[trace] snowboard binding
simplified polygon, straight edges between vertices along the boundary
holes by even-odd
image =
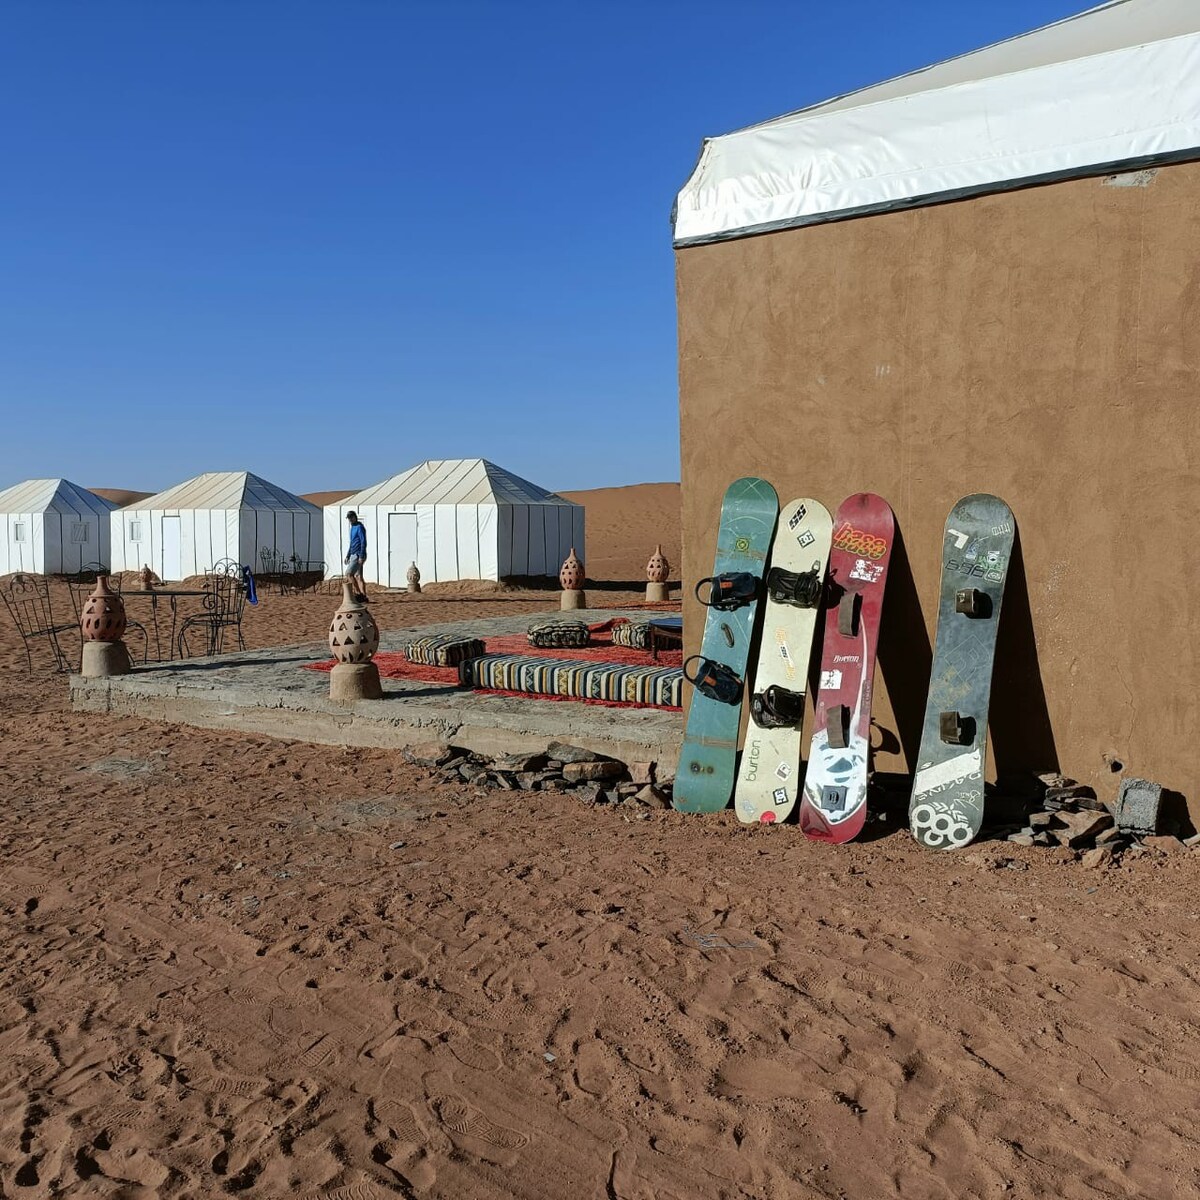
[[[696,598],[701,604],[719,611],[731,612],[758,599],[760,582],[756,576],[748,572],[733,572],[720,574],[699,580],[694,590]],[[701,595],[701,588],[706,584],[710,585],[707,599]]]
[[[730,705],[739,705],[742,697],[743,682],[730,667],[696,654],[683,664],[683,676],[701,693],[711,699]],[[693,675],[688,675],[688,665],[696,660],[700,664]]]
[[[804,572],[792,572],[779,567],[770,568],[767,578],[767,593],[774,602],[809,609],[818,607],[821,598],[822,586],[820,578],[820,563],[816,563],[811,570]]]
[[[751,715],[756,725],[762,728],[778,728],[789,727],[798,729],[803,724],[805,699],[804,694],[795,692],[777,685],[772,685],[761,692],[753,694],[751,698]]]
[[[989,596],[978,589],[972,588],[955,591],[955,612],[974,618],[985,618],[991,615],[991,601]]]
[[[939,714],[939,736],[942,741],[950,745],[970,745],[974,742],[975,728],[975,722],[973,718],[963,715],[956,710],[944,711]]]

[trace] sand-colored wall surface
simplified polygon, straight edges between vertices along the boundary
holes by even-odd
[[[1109,179],[1089,179],[685,250],[676,256],[679,315],[685,580],[708,573],[722,489],[735,476],[756,473],[775,483],[782,500],[812,494],[831,508],[857,490],[874,490],[892,502],[902,535],[889,582],[876,709],[883,770],[911,769],[925,703],[944,517],[962,494],[989,490],[1009,501],[1018,521],[1022,555],[1011,572],[1000,636],[990,737],[1001,768],[1054,767],[1089,781],[1109,774],[1105,758],[1191,794],[1199,789],[1191,731],[1197,726],[1196,522],[1200,487],[1193,456],[1200,441],[1200,163]],[[693,602],[685,611],[693,651],[702,616]]]

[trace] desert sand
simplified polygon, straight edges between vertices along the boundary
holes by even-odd
[[[1191,935],[1200,903],[1200,858],[1146,856],[1106,870],[1086,870],[1072,853],[987,844],[950,856],[922,852],[895,823],[872,822],[862,843],[833,849],[804,841],[795,826],[743,829],[728,812],[709,818],[443,783],[394,752],[338,749],[69,712],[63,676],[26,674],[11,630],[0,622],[4,953],[0,974],[0,1195],[15,1197],[379,1197],[679,1200],[734,1198],[1186,1197],[1200,1190],[1194,1116],[1200,987]],[[553,595],[515,591],[440,597],[380,596],[374,610],[383,627],[503,612],[548,612]],[[322,637],[335,597],[267,595],[246,621],[252,646]],[[630,576],[645,547],[635,543],[617,575]]]

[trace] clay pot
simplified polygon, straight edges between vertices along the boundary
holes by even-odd
[[[155,574],[151,569],[148,564],[144,564],[140,577],[141,583],[141,588],[144,592],[153,590],[155,579]]]
[[[660,543],[658,544],[646,567],[647,581],[654,583],[665,583],[669,577],[670,566],[669,562],[662,552]]]
[[[354,598],[349,581],[343,581],[343,602],[334,615],[328,637],[329,645],[332,653],[339,663],[352,664],[362,664],[370,661],[378,649],[380,637],[378,627],[366,605]]]
[[[124,605],[120,595],[109,589],[107,576],[102,575],[97,578],[95,589],[86,602],[82,611],[80,623],[82,636],[85,641],[115,643],[121,640],[126,629],[127,621]]]
[[[582,588],[585,576],[583,563],[577,558],[574,547],[571,547],[568,557],[563,563],[559,575],[560,584],[565,591],[574,591]]]
[[[414,561],[407,570],[406,575],[407,586],[409,591],[415,593],[421,593],[421,588],[420,582],[421,578],[420,570]]]

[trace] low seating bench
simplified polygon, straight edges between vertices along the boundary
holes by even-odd
[[[458,666],[460,682],[463,686],[529,693],[536,695],[558,695],[586,699],[677,708],[681,706],[683,678],[681,669],[515,655],[484,655],[462,661]]]

